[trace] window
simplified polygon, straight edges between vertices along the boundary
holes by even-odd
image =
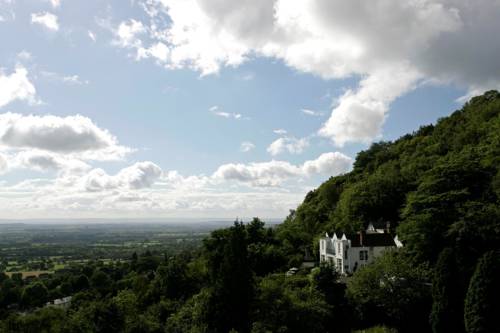
[[[342,259],[337,259],[337,269],[340,270],[342,269]]]
[[[367,250],[363,250],[359,252],[359,259],[362,260],[368,260],[368,252]]]
[[[321,262],[324,262],[325,260],[325,255],[321,255]]]
[[[346,247],[346,250],[344,252],[344,258],[347,259],[348,259],[348,252]]]
[[[340,243],[336,244],[338,245],[338,251],[337,251],[340,255],[341,251],[341,244]]]

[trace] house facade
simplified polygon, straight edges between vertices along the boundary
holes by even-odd
[[[391,234],[389,228],[385,229],[375,229],[371,223],[367,229],[356,234],[348,236],[344,234],[333,233],[331,237],[327,234],[319,240],[319,245],[320,262],[326,262],[334,265],[337,271],[344,275],[351,274],[361,267],[370,263],[388,249],[395,248],[403,246],[398,237]]]

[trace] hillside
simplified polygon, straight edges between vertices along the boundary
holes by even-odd
[[[500,189],[500,94],[496,91],[491,91],[472,99],[460,109],[448,117],[440,119],[436,125],[424,126],[412,134],[408,134],[393,142],[381,142],[373,144],[369,149],[358,154],[352,171],[346,174],[330,178],[315,190],[308,193],[301,205],[289,215],[280,231],[290,244],[290,251],[293,246],[312,249],[315,237],[327,231],[338,230],[349,232],[357,231],[370,222],[384,224],[388,221],[405,243],[410,254],[418,261],[435,262],[441,250],[446,247],[466,247],[460,249],[472,257],[467,261],[475,261],[480,254],[498,244],[500,228],[500,211],[499,207]]]

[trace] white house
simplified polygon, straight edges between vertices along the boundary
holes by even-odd
[[[385,229],[377,229],[370,223],[367,229],[351,236],[342,235],[335,233],[330,237],[327,233],[324,237],[320,239],[320,247],[319,251],[320,257],[320,262],[328,262],[334,265],[338,272],[342,274],[351,274],[360,267],[370,263],[377,257],[381,255],[386,250],[392,248],[401,247],[404,245],[399,241],[397,236],[393,237],[389,231],[389,228]]]

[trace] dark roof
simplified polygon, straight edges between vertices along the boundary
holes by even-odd
[[[364,233],[363,238],[363,244],[360,243],[360,235],[359,233],[349,238],[351,241],[351,247],[363,247],[361,246],[370,247],[383,247],[396,246],[392,235],[388,233]]]

